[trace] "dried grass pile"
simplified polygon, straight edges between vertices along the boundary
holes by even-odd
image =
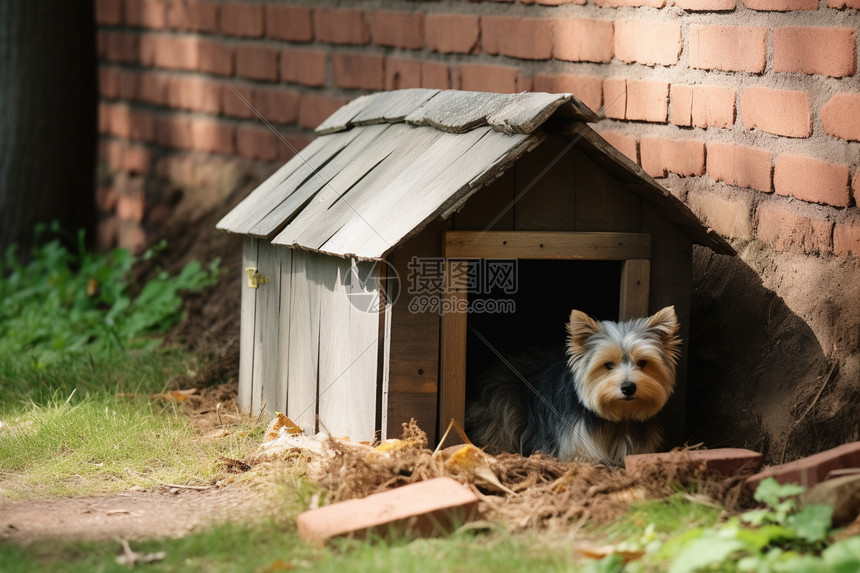
[[[333,502],[362,497],[388,489],[441,476],[448,476],[470,485],[480,498],[479,512],[485,520],[506,522],[512,531],[530,528],[561,528],[589,520],[599,523],[609,521],[624,513],[631,502],[670,496],[679,486],[702,485],[699,490],[723,497],[734,495],[740,486],[707,479],[704,464],[691,464],[689,455],[682,451],[675,452],[669,462],[635,473],[618,468],[574,462],[567,463],[538,454],[527,457],[511,454],[492,456],[471,445],[457,445],[433,453],[429,448],[426,434],[412,420],[404,429],[401,439],[387,441],[375,446],[328,438],[322,443],[322,450],[313,455],[307,470],[308,477],[327,491],[326,500]]]

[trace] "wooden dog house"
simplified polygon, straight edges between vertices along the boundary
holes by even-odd
[[[317,129],[319,137],[265,181],[218,223],[217,228],[244,236],[243,257],[247,283],[242,292],[241,351],[239,402],[246,411],[282,411],[302,426],[362,440],[400,435],[401,423],[415,418],[431,437],[453,417],[462,423],[469,377],[495,353],[545,341],[563,342],[565,321],[571,308],[579,308],[604,319],[624,319],[644,315],[674,304],[687,341],[691,286],[692,243],[705,245],[719,253],[735,253],[727,243],[700,222],[687,207],[587,126],[598,117],[570,94],[505,94],[409,89],[362,96],[339,109]],[[481,261],[506,261],[519,271],[523,292],[514,301],[524,310],[509,314],[469,311],[469,300],[492,299],[494,293],[470,294],[469,277],[481,271]],[[663,413],[669,442],[680,439],[683,431],[685,362],[681,360],[675,394]],[[413,274],[422,266],[440,273],[416,288]],[[443,301],[448,311],[424,304],[428,301]]]

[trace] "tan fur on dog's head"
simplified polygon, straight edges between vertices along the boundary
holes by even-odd
[[[679,357],[681,340],[678,336],[679,325],[674,307],[669,306],[648,317],[619,323],[608,321],[599,322],[580,311],[572,310],[568,326],[568,363],[573,372],[579,396],[585,406],[602,418],[612,421],[636,420],[645,421],[661,410],[674,389],[676,364]]]

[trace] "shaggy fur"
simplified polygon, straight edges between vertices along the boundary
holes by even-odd
[[[563,461],[577,460],[620,465],[626,455],[656,451],[662,441],[662,432],[653,417],[665,404],[673,390],[680,343],[677,318],[673,307],[666,307],[651,317],[618,323],[608,321],[598,322],[577,310],[571,312],[566,347],[532,352],[496,364],[479,380],[480,397],[466,408],[466,432],[475,443],[495,452],[506,451],[529,455],[537,451],[557,457]]]

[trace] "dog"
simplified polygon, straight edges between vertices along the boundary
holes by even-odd
[[[621,322],[597,321],[580,311],[572,310],[567,327],[567,344],[553,350],[535,351],[495,364],[478,381],[478,398],[468,405],[465,421],[467,436],[491,453],[512,452],[527,456],[537,452],[554,456],[563,461],[579,461],[621,466],[626,455],[657,451],[662,441],[662,431],[654,417],[663,407],[674,390],[676,367],[680,352],[679,323],[674,309],[671,305],[648,317]]]

